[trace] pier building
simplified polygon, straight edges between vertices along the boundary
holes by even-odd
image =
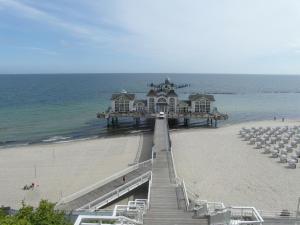
[[[217,120],[224,120],[228,119],[228,114],[220,113],[215,105],[215,100],[214,95],[197,93],[190,94],[187,99],[181,99],[176,92],[176,89],[184,88],[189,86],[188,84],[178,85],[171,82],[170,79],[165,79],[164,83],[156,84],[151,83],[149,86],[150,88],[145,98],[146,99],[138,99],[134,93],[128,93],[124,91],[112,94],[110,107],[105,112],[97,114],[98,118],[106,118],[109,125],[118,123],[118,118],[123,117],[132,117],[136,122],[138,124],[141,118],[151,119],[156,117],[158,113],[162,113],[163,112],[166,118],[176,120],[183,120],[185,125],[188,125],[191,119],[207,120],[207,125],[213,126],[213,125],[217,126]]]

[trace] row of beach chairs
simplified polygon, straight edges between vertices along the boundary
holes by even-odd
[[[300,155],[300,126],[296,126],[290,127],[286,126],[282,127],[276,126],[278,127],[264,127],[266,128],[260,127],[256,128],[256,127],[247,128],[243,127],[239,132],[239,134],[242,140],[247,141],[251,145],[253,145],[256,149],[260,149],[266,154],[271,154],[271,158],[279,158],[280,163],[287,163],[289,168],[296,168],[299,161]]]

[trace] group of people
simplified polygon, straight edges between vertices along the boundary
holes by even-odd
[[[29,185],[26,184],[23,188],[23,190],[33,190],[36,186],[33,182]]]
[[[283,118],[282,116],[282,122],[286,121],[285,120],[284,116]],[[277,119],[275,115],[274,117],[274,121],[278,120]]]

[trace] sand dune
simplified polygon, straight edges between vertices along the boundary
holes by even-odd
[[[221,201],[228,205],[240,205],[253,206],[263,210],[276,210],[286,209],[295,210],[297,205],[297,201],[300,196],[300,165],[295,169],[288,169],[276,159],[269,158],[267,154],[263,154],[252,146],[241,140],[237,134],[241,127],[266,126],[300,125],[300,122],[292,121],[283,123],[278,121],[264,121],[260,122],[254,122],[235,125],[214,129],[195,129],[180,131],[176,131],[171,134],[173,149],[178,175],[184,178],[190,187],[198,193],[201,199],[205,199],[211,201]]]
[[[20,207],[21,201],[24,200],[35,207],[41,199],[48,199],[53,202],[58,201],[62,196],[66,196],[107,177],[108,176],[125,168],[134,160],[138,148],[140,136],[125,136],[127,137],[107,138],[97,139],[93,140],[77,141],[66,143],[28,146],[4,149],[0,149],[0,205],[10,206],[14,208]],[[25,184],[30,184],[34,182],[40,186],[32,191],[23,191],[22,188]]]

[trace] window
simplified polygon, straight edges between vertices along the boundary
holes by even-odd
[[[206,103],[206,112],[209,113],[210,113],[210,101],[207,100]]]
[[[200,112],[203,112],[201,113],[206,112],[206,101],[205,100],[201,100],[200,103]]]
[[[142,103],[138,103],[137,107],[137,111],[140,112],[144,111],[144,104]]]
[[[195,112],[200,112],[200,105],[199,101],[196,101],[195,104]]]
[[[121,97],[115,101],[115,112],[129,112],[129,100],[126,99],[122,97]]]
[[[169,111],[171,112],[175,112],[175,99],[174,98],[170,98]]]
[[[155,111],[154,102],[154,98],[149,98],[149,112],[153,113]]]

